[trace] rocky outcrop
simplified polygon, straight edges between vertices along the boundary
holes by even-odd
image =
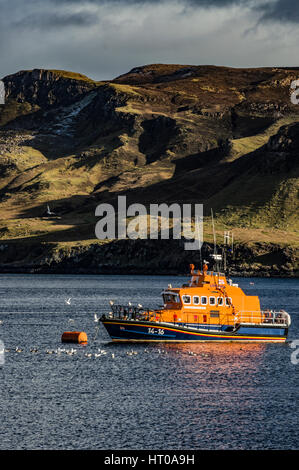
[[[32,105],[36,105],[42,108],[57,105],[61,106],[71,104],[82,95],[96,87],[94,82],[83,75],[77,74],[73,74],[69,72],[38,69],[30,71],[20,71],[15,74],[4,77],[3,81],[5,85],[6,100],[14,100],[20,103],[28,102]]]

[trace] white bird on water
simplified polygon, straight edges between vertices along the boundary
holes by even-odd
[[[77,353],[77,351],[75,349],[71,348],[71,350],[67,350],[66,353],[68,355],[73,355]]]
[[[97,324],[99,322],[99,318],[98,318],[97,314],[94,314],[94,320]]]
[[[137,351],[131,350],[132,351],[128,351],[125,353],[129,356],[136,355],[138,354]]]
[[[66,304],[71,305],[71,298],[65,300]]]
[[[102,355],[106,355],[107,353],[107,351],[103,350],[98,348],[98,352]]]

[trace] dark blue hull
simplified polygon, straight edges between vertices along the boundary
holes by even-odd
[[[288,328],[276,325],[241,325],[232,331],[228,326],[223,329],[209,329],[203,326],[196,328],[176,324],[151,322],[145,322],[130,320],[131,321],[116,319],[103,319],[101,320],[112,340],[116,342],[187,342],[210,341],[267,342],[285,342],[288,334]]]

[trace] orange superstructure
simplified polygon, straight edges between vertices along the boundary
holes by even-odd
[[[248,313],[248,319],[252,319],[256,323],[261,323],[263,320],[263,315],[260,308],[260,302],[258,296],[247,296],[237,284],[233,284],[231,280],[227,281],[226,276],[222,273],[208,271],[207,265],[204,265],[202,271],[195,271],[194,265],[190,265],[191,271],[191,279],[188,284],[184,284],[181,288],[174,288],[170,287],[162,293],[164,304],[164,308],[159,313],[155,312],[154,315],[163,316],[163,321],[167,322],[176,323],[220,325],[235,325],[238,315],[242,312],[243,318]]]

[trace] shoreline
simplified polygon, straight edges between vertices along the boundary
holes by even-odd
[[[13,269],[8,267],[4,268],[0,266],[0,275],[6,274],[11,275],[17,274],[24,275],[28,274],[31,275],[71,275],[78,276],[83,275],[98,276],[124,276],[128,275],[137,276],[163,276],[188,277],[190,273],[168,271],[134,270],[125,269],[117,270],[108,270],[96,271],[80,269],[74,270],[51,269],[35,268],[26,268],[22,267]],[[278,279],[299,279],[299,273],[293,274],[279,274],[271,272],[259,272],[261,273],[234,271],[226,271],[226,276],[229,277],[250,278],[263,279],[267,278]]]
[[[22,243],[18,242],[2,243],[0,247],[0,273],[5,274],[59,274],[122,275],[126,274],[135,275],[164,275],[183,276],[189,274],[189,267],[192,262],[197,270],[205,259],[210,261],[210,269],[213,270],[213,261],[211,256],[215,250],[212,243],[205,242],[200,250],[188,251],[184,250],[184,240],[146,240],[138,239],[136,240],[121,240],[104,243],[76,244],[62,246],[56,243]],[[227,270],[220,267],[220,271],[225,271],[227,276],[267,278],[299,278],[299,248],[288,245],[283,245],[272,243],[255,242],[250,244],[236,243],[233,250],[227,250],[225,255]],[[217,249],[220,254],[225,247],[218,245]]]

